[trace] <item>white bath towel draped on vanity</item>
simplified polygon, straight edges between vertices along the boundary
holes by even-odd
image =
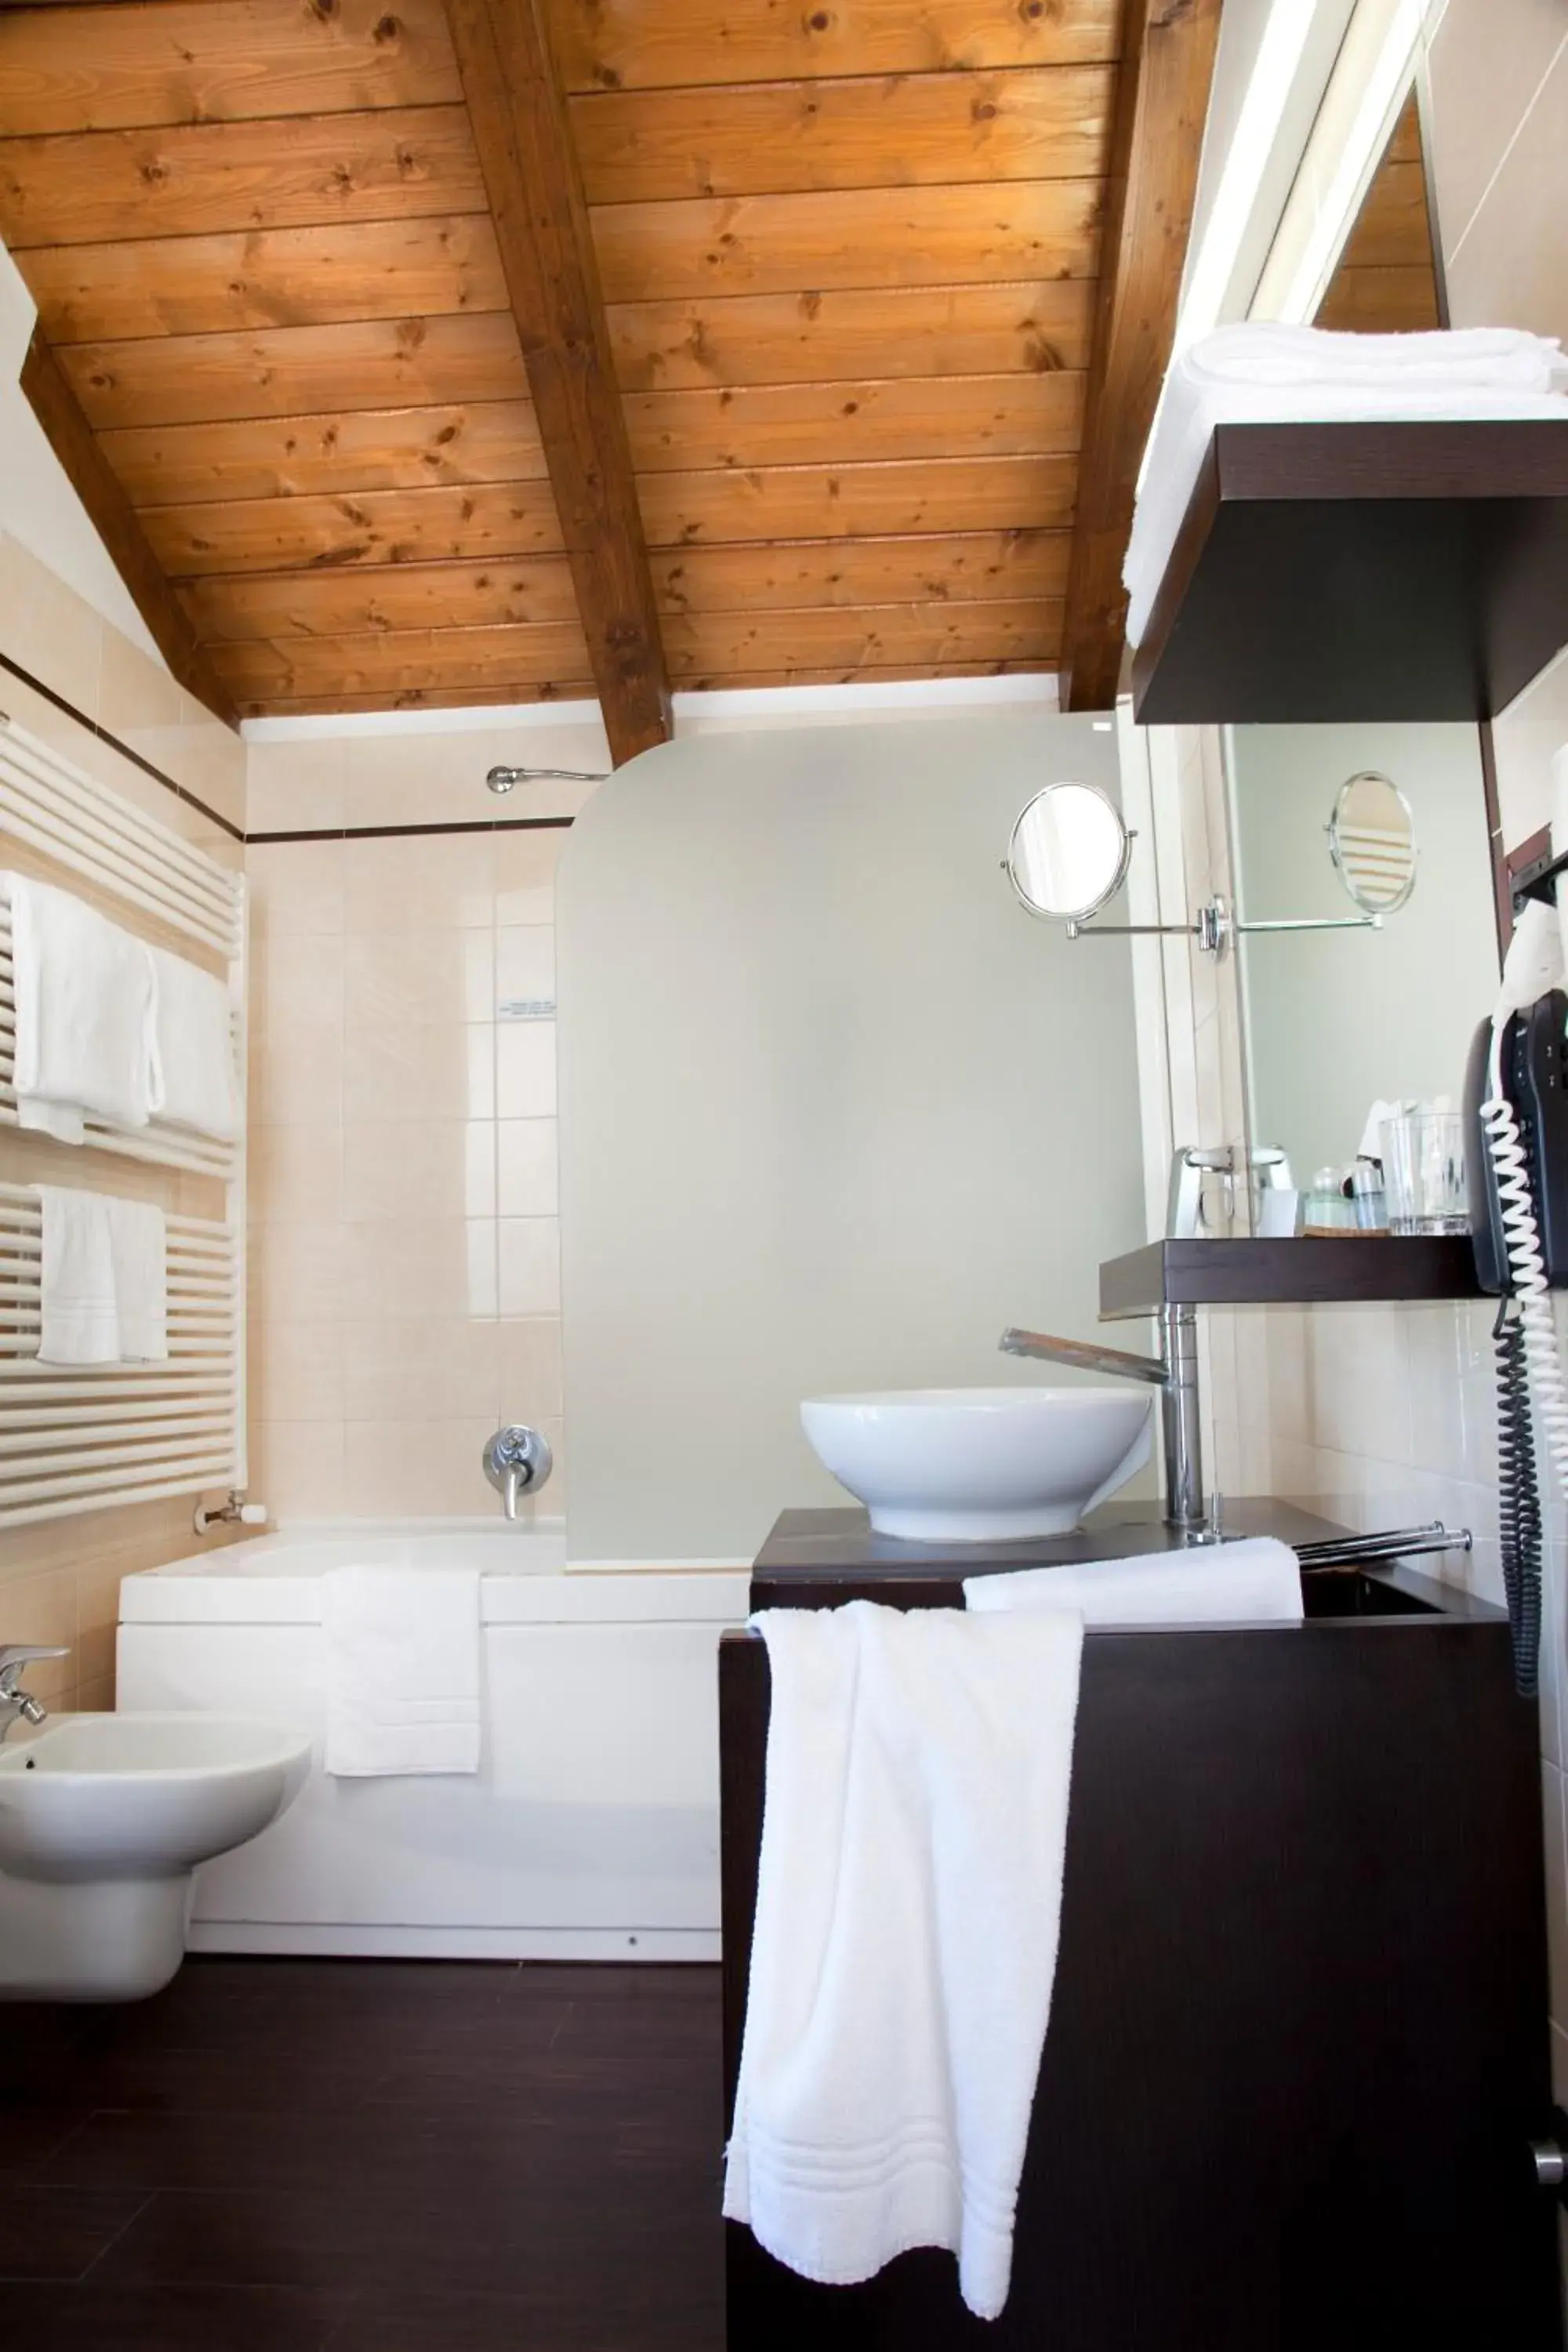
[[[1082,1626],[1070,1613],[995,1618],[943,1611],[898,1612],[859,1601],[839,1610],[765,1612],[752,1621],[767,1643],[772,1676],[766,1796],[746,2022],[723,2206],[787,2266],[822,2284],[855,2284],[913,2246],[942,2246],[958,2253],[963,2300],[983,2318],[999,2314],[1008,2294],[1015,2205],[1055,1973]]]
[[[477,1772],[480,1759],[480,1581],[478,1570],[365,1567],[335,1569],[324,1578],[322,1612],[328,1663],[326,1770],[341,1778]]]

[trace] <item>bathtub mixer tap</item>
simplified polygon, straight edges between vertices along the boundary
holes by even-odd
[[[0,1741],[4,1740],[14,1722],[19,1717],[34,1727],[45,1721],[47,1710],[39,1700],[20,1687],[20,1676],[26,1664],[34,1661],[63,1658],[69,1654],[66,1647],[20,1644],[0,1647]]]
[[[522,1425],[508,1425],[496,1432],[483,1448],[482,1462],[487,1479],[502,1496],[504,1515],[510,1522],[517,1519],[522,1494],[538,1491],[547,1481],[552,1466],[552,1452],[548,1441],[540,1432]]]

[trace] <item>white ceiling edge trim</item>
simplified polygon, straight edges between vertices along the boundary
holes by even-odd
[[[781,717],[836,710],[957,709],[1024,703],[1057,707],[1059,683],[1054,672],[1013,675],[677,692],[672,699],[676,719],[751,716]],[[249,744],[582,727],[601,730],[599,703],[584,700],[451,708],[250,718],[241,722],[241,736]]]
[[[672,698],[676,719],[740,716],[787,716],[791,711],[806,712],[973,707],[1016,703],[1058,705],[1059,679],[1054,671],[933,679],[893,680],[871,683],[820,684],[676,692]]]
[[[513,730],[531,728],[601,727],[600,706],[595,699],[537,701],[516,705],[494,704],[440,709],[263,717],[244,719],[240,730],[244,741],[259,743]]]

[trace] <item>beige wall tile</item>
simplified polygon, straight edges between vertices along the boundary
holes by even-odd
[[[488,1119],[412,1118],[350,1122],[344,1129],[344,1212],[349,1222],[372,1222],[393,1218],[492,1216],[496,1208],[496,1127]]]
[[[269,1313],[254,1317],[249,1347],[248,1401],[252,1423],[269,1421],[339,1421],[346,1415],[345,1369],[349,1328],[334,1321],[290,1320],[285,1314]]]
[[[181,714],[180,689],[167,670],[111,627],[103,630],[98,716],[100,724],[154,764],[164,767],[171,730],[179,725]]]
[[[41,1700],[57,1701],[72,1689],[78,1678],[78,1644],[77,1578],[68,1567],[62,1566],[5,1580],[0,1594],[0,1641],[9,1643],[62,1646],[68,1654],[60,1659],[37,1660],[27,1668],[26,1685]]]
[[[424,1217],[352,1224],[342,1228],[341,1251],[342,1312],[350,1321],[424,1318],[487,1318],[497,1313],[495,1220]]]
[[[266,1502],[276,1519],[282,1520],[340,1516],[345,1511],[344,1441],[342,1423],[297,1419],[258,1422],[253,1426],[251,1448],[251,1491]]]
[[[554,930],[552,924],[515,925],[506,924],[496,934],[495,996],[499,1000],[552,1000],[555,992]]]
[[[497,919],[501,926],[542,926],[554,920],[554,872],[569,835],[566,828],[500,834],[496,836]]]
[[[1448,258],[1468,230],[1485,193],[1566,35],[1563,11],[1556,0],[1450,0],[1436,26],[1428,27],[1428,65],[1431,107],[1428,128],[1443,252]]]
[[[343,1489],[347,1512],[355,1516],[404,1516],[489,1515],[497,1500],[483,1474],[481,1452],[495,1425],[489,1414],[467,1418],[374,1421],[357,1424],[348,1449]]]
[[[348,744],[341,739],[279,743],[256,742],[247,746],[247,827],[250,832],[339,827],[344,823]]]
[[[1550,336],[1568,336],[1568,37],[1459,245],[1447,262],[1447,278],[1451,316],[1455,324],[1512,325]]]
[[[343,1112],[343,1045],[341,1032],[324,1026],[313,1040],[307,1055],[294,1041],[251,1045],[248,1073],[249,1114],[253,1124],[329,1126],[341,1121]]]
[[[244,828],[246,822],[246,746],[238,735],[214,716],[193,696],[182,688],[179,734],[170,769],[175,779],[231,823]]]
[[[493,1428],[501,1420],[501,1327],[494,1320],[464,1316],[401,1316],[352,1321],[342,1328],[345,1352],[344,1417],[349,1422],[435,1418],[489,1418]]]
[[[498,1419],[538,1425],[561,1419],[563,1392],[561,1322],[559,1317],[541,1317],[503,1320],[499,1324],[500,1387]]]
[[[502,1120],[553,1118],[556,1110],[555,1028],[552,1021],[498,1024],[495,1039],[497,1114]]]
[[[336,1223],[343,1214],[343,1133],[338,1121],[252,1126],[248,1141],[247,1208],[251,1225],[282,1223]]]
[[[345,1012],[350,1021],[369,1025],[479,1023],[493,1020],[495,1009],[495,935],[489,928],[472,927],[464,929],[429,929],[406,933],[355,932],[345,939]]]
[[[258,937],[293,937],[311,933],[341,931],[344,927],[344,845],[339,841],[250,845],[246,862],[250,888],[253,929]]]
[[[493,1024],[441,1024],[347,1023],[343,1079],[343,1115],[352,1121],[407,1121],[489,1119],[495,1111],[495,1061]]]
[[[559,1205],[557,1120],[542,1118],[500,1120],[497,1127],[497,1207],[502,1216],[555,1216]]]
[[[558,1222],[552,1216],[503,1217],[500,1220],[499,1281],[500,1312],[508,1318],[558,1315],[561,1305],[561,1278]]]
[[[336,1223],[263,1223],[253,1228],[249,1249],[248,1286],[252,1308],[268,1328],[274,1321],[292,1323],[329,1323],[341,1319],[344,1310],[344,1227]]]
[[[257,940],[250,978],[250,1034],[254,1044],[264,1046],[274,1034],[288,1047],[308,1037],[314,1047],[324,1036],[340,1034],[344,1016],[346,942],[339,932],[321,932],[292,936],[264,933]]]
[[[489,927],[494,921],[496,866],[494,837],[485,835],[360,840],[347,845],[345,928],[355,931],[377,931],[399,937],[416,929]]]

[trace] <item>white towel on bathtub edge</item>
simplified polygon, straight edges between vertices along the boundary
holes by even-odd
[[[747,2011],[722,2209],[789,2268],[822,2284],[858,2284],[913,2246],[956,2252],[963,2298],[979,2317],[995,2317],[1008,2296],[1015,2206],[1055,1979],[1082,1627],[1069,1613],[992,1618],[943,1610],[898,1611],[858,1601],[838,1610],[764,1612],[752,1622],[767,1642],[773,1682],[764,1812]]]
[[[479,1577],[476,1570],[363,1567],[333,1570],[323,1579],[322,1620],[327,1646],[328,1717],[325,1764],[329,1775],[346,1777],[475,1773],[481,1760]]]

